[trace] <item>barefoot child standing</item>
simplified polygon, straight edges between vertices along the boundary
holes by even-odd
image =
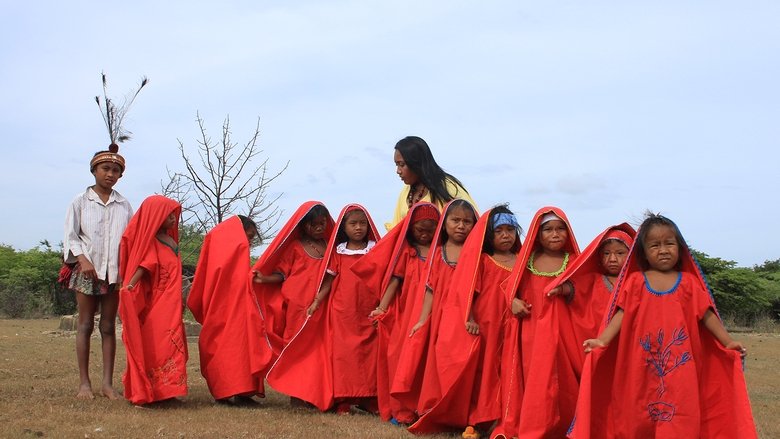
[[[66,215],[63,247],[65,264],[61,276],[63,283],[76,294],[78,317],[76,349],[80,380],[77,398],[94,399],[89,373],[90,338],[94,329],[95,314],[100,308],[100,329],[103,366],[102,394],[111,399],[117,399],[121,397],[113,387],[113,374],[116,346],[115,323],[119,300],[117,289],[119,282],[119,245],[121,236],[133,212],[129,202],[113,188],[125,170],[125,159],[117,153],[118,147],[112,145],[113,152],[107,150],[96,153],[89,164],[96,183],[75,198],[69,207]]]

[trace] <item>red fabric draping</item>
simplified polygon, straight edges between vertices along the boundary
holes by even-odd
[[[426,209],[434,205],[430,203],[417,203],[411,207],[406,217],[390,231],[374,248],[371,252],[352,265],[351,269],[372,292],[378,300],[382,297],[392,276],[402,277],[403,281],[387,311],[376,319],[379,355],[377,357],[377,395],[380,417],[385,420],[395,418],[401,422],[411,422],[414,418],[414,411],[417,407],[402,406],[401,402],[390,395],[390,388],[394,378],[402,344],[397,334],[409,327],[410,313],[406,306],[415,302],[414,297],[418,296],[425,281],[425,262],[417,256],[416,249],[408,243],[406,236],[414,216],[414,211],[422,207]]]
[[[188,356],[182,318],[181,262],[176,251],[159,241],[156,236],[166,218],[172,213],[176,214],[177,222],[167,233],[178,243],[178,220],[181,208],[177,202],[162,196],[156,195],[147,198],[131,219],[121,239],[120,248],[120,271],[122,278],[129,281],[140,266],[148,271],[136,284],[131,292],[125,288],[120,290],[119,314],[122,322],[122,339],[126,350],[127,368],[123,376],[124,398],[137,405],[187,395],[186,363]]]
[[[492,212],[488,210],[480,217],[464,245],[447,294],[443,299],[436,340],[431,346],[435,369],[426,369],[424,392],[425,398],[421,397],[419,408],[421,415],[418,421],[408,428],[415,433],[429,433],[461,429],[466,426],[496,420],[500,415],[500,390],[499,386],[501,345],[507,342],[505,330],[507,319],[512,319],[510,309],[499,286],[511,274],[511,267],[503,267],[482,251],[485,236],[488,220]],[[479,336],[466,333],[465,324],[471,311],[479,327]],[[428,377],[435,372],[436,381],[428,381]]]
[[[282,264],[286,264],[292,271],[282,283],[272,284],[263,284],[253,283],[254,292],[261,306],[267,335],[274,354],[273,362],[289,340],[300,329],[306,318],[305,311],[316,293],[325,271],[321,269],[324,259],[318,259],[307,256],[299,241],[300,235],[299,225],[304,216],[316,205],[324,205],[317,201],[309,201],[302,204],[289,219],[253,266],[252,270],[269,276]],[[334,224],[333,220],[328,214],[328,223],[325,236],[331,236]]]
[[[687,249],[681,245],[680,252],[682,267],[678,284],[667,292],[651,292],[635,258],[640,246],[634,245],[610,304],[602,329],[620,307],[624,313],[620,332],[607,348],[594,351],[586,357],[575,415],[569,434],[571,438],[641,437],[646,438],[694,437],[707,438],[757,438],[749,402],[739,352],[725,349],[700,321],[707,309],[716,312],[714,301],[702,273]]]
[[[237,395],[264,395],[264,373],[272,358],[271,348],[265,334],[264,324],[257,299],[252,291],[252,274],[250,270],[250,253],[249,244],[240,217],[234,216],[217,225],[205,237],[187,302],[194,318],[203,325],[198,339],[201,371],[214,398],[221,399]]]
[[[365,256],[340,254],[336,253],[338,226],[330,236],[324,263],[335,276],[329,293],[316,311],[284,349],[267,376],[269,384],[276,390],[309,402],[324,412],[331,406],[336,398],[349,397],[370,397],[376,395],[376,362],[377,353],[376,332],[368,316],[378,303],[376,295],[369,291],[349,268]],[[367,210],[360,205],[350,204],[343,208],[335,224],[340,225],[348,212],[358,209],[364,212],[369,222],[368,240],[379,241],[379,234]]]
[[[574,263],[580,252],[570,223],[564,212],[556,207],[544,207],[535,213],[528,231],[528,239],[521,250],[509,279],[503,286],[507,303],[509,307],[516,296],[533,306],[530,316],[521,319],[511,318],[507,323],[508,338],[513,342],[504,344],[501,359],[502,414],[500,420],[491,437],[517,437],[526,438],[563,436],[573,415],[578,387],[577,378],[566,354],[581,342],[560,329],[571,326],[572,317],[565,299],[561,297],[546,298],[546,288],[554,278],[535,275],[527,267],[531,255],[540,248],[537,239],[543,216],[551,212],[564,221],[568,229],[568,240],[563,249],[570,254],[570,263]]]

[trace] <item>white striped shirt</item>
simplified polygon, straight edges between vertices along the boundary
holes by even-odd
[[[76,263],[78,256],[83,254],[94,265],[98,278],[106,281],[110,284],[119,282],[119,246],[122,235],[133,213],[132,208],[128,201],[114,189],[110,195],[108,202],[104,203],[90,186],[85,192],[76,196],[67,211],[65,223],[65,236],[63,247],[65,263]]]

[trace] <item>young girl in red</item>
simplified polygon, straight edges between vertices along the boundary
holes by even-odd
[[[500,357],[505,337],[504,329],[508,319],[513,319],[500,284],[509,277],[520,247],[520,227],[511,211],[505,206],[497,206],[482,215],[464,245],[446,297],[442,306],[442,314],[437,338],[431,349],[434,353],[438,388],[438,394],[420,402],[420,419],[408,429],[415,433],[430,433],[460,429],[470,425],[476,425],[485,432],[500,415]]]
[[[741,365],[746,349],[743,344],[732,339],[721,323],[711,294],[700,270],[675,224],[663,216],[650,214],[642,224],[607,314],[608,323],[598,338],[585,340],[585,352],[593,351],[586,362],[576,414],[569,437],[576,438],[644,437],[757,438]]]
[[[252,242],[258,235],[256,224],[247,217],[238,214],[217,225],[205,236],[187,303],[194,317],[202,326],[198,339],[201,373],[206,380],[210,392],[218,403],[244,405],[255,403],[254,395],[264,396],[264,373],[271,359],[271,352],[266,338],[258,302],[253,293],[250,269],[250,250]]]
[[[572,325],[560,330],[566,330],[569,338],[580,340],[596,337],[613,294],[614,288],[634,240],[635,231],[627,222],[608,228],[596,237],[570,267],[547,288],[551,290],[560,287],[574,292],[568,307],[572,317]],[[582,365],[585,359],[585,355],[580,346],[572,346],[576,351],[563,353],[568,357],[575,360],[571,365],[574,369],[578,380],[581,375]],[[569,285],[561,287],[565,282]]]
[[[476,223],[476,213],[473,206],[466,200],[456,199],[446,205],[436,231],[427,263],[426,283],[420,287],[425,292],[409,307],[411,328],[404,332],[399,331],[397,336],[402,346],[399,356],[399,362],[391,389],[391,395],[407,406],[415,406],[419,414],[419,402],[421,395],[426,399],[432,398],[431,393],[437,393],[437,386],[433,350],[429,348],[435,341],[438,332],[441,314],[441,305],[448,292],[450,282],[466,239]],[[422,384],[427,373],[427,383]],[[414,321],[414,315],[419,315],[418,319]]]
[[[300,206],[255,264],[252,270],[255,274],[254,281],[254,289],[263,310],[267,334],[276,357],[306,321],[307,310],[318,289],[324,275],[323,264],[328,238],[332,232],[334,223],[326,207],[321,202],[309,201]]]
[[[163,196],[156,195],[146,198],[130,221],[122,237],[120,248],[120,271],[125,282],[124,286],[120,291],[120,317],[123,325],[122,338],[125,345],[127,360],[127,368],[123,378],[126,399],[135,404],[145,404],[187,395],[186,363],[188,356],[186,339],[182,318],[182,288],[181,263],[178,252],[178,222],[181,209],[179,203]]]
[[[403,340],[408,337],[412,319],[416,320],[419,314],[412,316],[407,308],[422,296],[427,266],[426,260],[439,218],[439,212],[432,203],[419,203],[412,206],[408,215],[383,238],[372,251],[350,268],[354,272],[376,297],[381,298],[379,305],[368,315],[376,323],[378,335],[377,394],[380,416],[385,420],[401,423],[410,423],[414,421],[416,407],[405,405],[390,395],[390,387],[396,372]]]
[[[349,414],[351,405],[355,404],[370,410],[375,410],[376,382],[376,360],[377,354],[376,331],[367,316],[378,305],[378,300],[349,268],[367,254],[380,238],[378,232],[366,209],[357,204],[350,204],[343,208],[337,220],[338,227],[330,237],[325,258],[326,273],[318,291],[307,310],[309,317],[304,325],[285,348],[277,361],[268,373],[267,380],[274,389],[291,396],[309,402],[322,411],[328,410],[335,402],[337,414]]]
[[[505,344],[501,359],[502,401],[501,418],[493,433],[494,437],[512,437],[521,435],[559,437],[564,434],[573,414],[577,391],[577,381],[573,373],[558,360],[555,339],[559,344],[577,346],[578,340],[565,338],[561,329],[571,324],[571,316],[568,308],[573,292],[565,286],[556,290],[547,291],[547,286],[557,278],[579,254],[579,248],[566,215],[557,207],[545,207],[536,212],[529,228],[528,239],[519,254],[512,273],[505,286],[505,292],[515,318],[508,321],[507,328],[513,335],[508,336],[515,342]]]

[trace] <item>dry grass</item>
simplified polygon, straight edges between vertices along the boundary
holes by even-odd
[[[77,374],[74,333],[56,331],[57,320],[0,320],[0,437],[53,437],[84,438],[136,437],[281,438],[410,438],[414,436],[373,416],[366,415],[340,416],[290,408],[287,398],[270,390],[262,404],[255,408],[236,408],[215,405],[198,370],[197,343],[190,343],[189,381],[191,394],[181,403],[150,408],[137,408],[123,401],[112,401],[99,397],[92,401],[76,401]],[[775,370],[780,357],[780,334],[739,334],[739,338],[746,342],[751,354],[748,360],[747,376],[754,414],[761,438],[780,437],[780,427],[775,417],[780,407],[780,374]],[[99,339],[93,339],[91,363],[94,388],[99,389]],[[117,363],[120,373],[124,368],[124,351],[119,345]],[[429,438],[452,438],[460,435],[436,435]]]

